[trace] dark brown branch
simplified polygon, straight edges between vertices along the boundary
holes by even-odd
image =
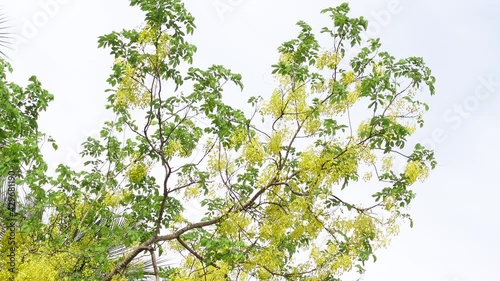
[[[195,251],[188,245],[179,237],[177,237],[176,240],[187,250],[199,260],[200,260],[203,264],[204,258]]]
[[[158,268],[156,258],[156,257],[153,246],[152,248],[151,246],[149,250],[151,256],[152,266],[153,266],[154,274],[156,279],[154,280],[159,281],[160,281],[159,271]]]

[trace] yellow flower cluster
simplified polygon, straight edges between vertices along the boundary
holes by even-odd
[[[223,220],[218,228],[218,232],[223,235],[233,239],[237,239],[242,230],[246,230],[248,232],[246,228],[250,225],[251,221],[248,217],[245,217],[244,213],[238,213],[232,212],[228,214],[227,218]]]
[[[325,150],[318,152],[310,148],[302,153],[299,164],[300,174],[301,180],[308,182],[316,182],[318,186],[324,180],[324,184],[331,185],[337,184],[340,178],[356,173],[358,166],[359,156],[356,152],[357,150],[353,148],[347,149],[348,150],[339,156],[334,153],[328,152]],[[312,185],[308,187],[311,188],[310,192],[313,192],[316,187]],[[338,165],[335,163],[342,163],[342,165]],[[331,159],[337,159],[334,161]]]
[[[322,93],[326,91],[327,90],[327,86],[325,82],[322,80],[318,80],[320,81],[316,81],[310,84],[310,90],[312,94],[317,93]]]
[[[299,164],[298,168],[302,172],[298,175],[301,176],[301,180],[308,182],[308,179],[315,179],[320,182],[324,176],[324,171],[322,171],[322,164],[324,163],[318,153],[311,148],[310,148],[305,151],[301,155]],[[309,188],[313,188],[311,185]]]
[[[147,174],[148,170],[148,168],[145,163],[141,162],[134,162],[130,167],[128,171],[128,178],[131,183],[139,183],[144,180]]]
[[[140,84],[139,79],[137,75],[137,70],[133,66],[128,63],[121,61],[114,62],[123,67],[123,72],[121,78],[121,82],[115,94],[115,104],[120,107],[125,107],[129,106],[133,108],[136,107],[144,107],[149,103],[150,99],[150,95]]]
[[[369,121],[361,121],[359,125],[357,131],[357,135],[359,136],[359,140],[360,140],[367,136],[369,133],[371,129],[371,127]]]
[[[368,171],[370,172],[366,172],[363,176],[363,180],[366,182],[370,181],[372,179],[373,175],[372,171]]]
[[[55,252],[47,251],[47,247],[45,243],[35,244],[29,236],[23,233],[18,232],[16,235],[16,248],[15,252],[17,261],[17,272],[13,274],[5,264],[9,264],[9,259],[4,251],[9,251],[10,247],[5,245],[1,248],[2,256],[0,263],[0,280],[30,281],[34,280],[47,281],[70,281],[69,277],[60,277],[63,276],[68,276],[68,272],[73,270],[76,260],[75,256],[69,253],[79,250],[72,247],[66,248],[67,252]],[[8,239],[6,239],[9,233],[7,232],[2,241],[3,245],[7,243]]]
[[[407,163],[404,173],[407,180],[409,184],[413,184],[417,179],[423,181],[427,176],[429,172],[429,168],[425,165],[419,162],[415,161],[411,161]]]
[[[105,195],[103,202],[104,205],[114,208],[118,206],[123,199],[123,194],[115,194],[109,193]]]
[[[265,153],[262,144],[255,139],[251,139],[251,141],[244,147],[243,152],[243,157],[251,164],[261,163],[264,159]]]
[[[248,132],[245,130],[241,129],[237,129],[232,132],[229,138],[230,146],[232,148],[241,146],[247,139],[248,137]]]
[[[409,125],[404,126],[407,131],[408,131],[409,135],[411,135],[416,131],[416,127],[415,125],[411,125],[407,124]]]
[[[141,71],[129,63],[119,59],[115,63],[123,69],[121,78],[121,82],[115,94],[115,104],[120,107],[129,107],[133,108],[138,107],[143,108],[149,104],[151,97],[151,95],[148,90],[141,85]],[[149,25],[146,25],[139,33],[138,43],[141,45],[147,55],[145,63],[154,68],[158,67],[159,63],[165,60],[170,50],[170,36],[157,28]],[[147,51],[153,47],[154,51]]]
[[[330,269],[331,271],[336,273],[337,274],[350,271],[352,267],[355,259],[348,254],[343,254],[339,256],[335,259],[335,260],[331,265]]]
[[[182,156],[185,155],[183,147],[181,143],[177,140],[169,140],[166,146],[165,150],[165,154],[168,156],[172,157],[176,155]]]
[[[185,188],[184,193],[184,198],[187,199],[197,198],[198,197],[200,193],[200,189],[198,186],[194,185],[195,186],[190,186]]]
[[[324,113],[330,115],[336,115],[340,114],[345,113],[347,109],[353,105],[357,101],[361,94],[361,83],[358,81],[350,81],[351,78],[347,77],[340,82],[343,83],[350,83],[351,85],[346,88],[350,89],[350,90],[345,98],[339,101],[326,103],[324,107],[320,110]],[[332,93],[335,80],[333,79],[329,79],[328,82],[327,91]]]
[[[285,132],[283,131],[275,131],[271,136],[270,140],[268,145],[269,149],[273,155],[278,155],[281,150],[281,148],[283,145],[284,138],[285,136]]]
[[[282,53],[279,58],[279,60],[286,63],[290,63],[293,62],[293,54],[289,53]]]
[[[150,55],[150,65],[155,68],[159,63],[165,59],[168,54],[170,50],[170,41],[171,37],[157,28],[150,25],[146,25],[139,34],[139,40],[138,38],[139,43],[144,47],[152,46],[154,49],[154,54]]]
[[[274,90],[270,97],[269,102],[264,105],[261,112],[264,114],[269,114],[275,118],[282,117],[286,120],[297,120],[301,122],[307,118],[310,112],[308,111],[309,107],[307,101],[308,94],[305,86],[294,88],[289,78],[283,78],[281,89]]]
[[[216,148],[209,154],[207,164],[208,171],[210,174],[210,176],[215,176],[219,174],[221,172],[226,173],[226,172],[230,174],[234,172],[236,168],[235,162],[230,159],[228,154],[225,153],[220,151],[219,148]]]
[[[352,105],[357,101],[360,96],[360,91],[356,90],[355,91],[349,92],[347,96],[347,104],[346,106]]]
[[[342,84],[346,85],[350,85],[352,83],[356,81],[356,77],[354,72],[352,71],[347,71],[349,72],[342,73],[342,75],[341,80],[340,80]]]
[[[354,237],[358,238],[363,236],[364,234],[373,232],[377,229],[375,225],[372,217],[365,215],[358,215],[354,221],[353,222],[354,233]]]
[[[392,156],[384,156],[382,160],[382,172],[385,173],[389,172],[393,165],[394,157]]]
[[[129,281],[129,279],[123,276],[117,275],[116,275],[112,277],[111,281]]]
[[[266,209],[267,219],[263,221],[263,223],[260,227],[260,233],[259,237],[262,239],[271,241],[271,243],[275,242],[279,242],[284,237],[287,230],[292,224],[293,216],[287,215],[278,212],[281,210],[274,210],[279,207],[273,205]]]
[[[253,257],[251,257],[252,262],[258,265],[262,265],[266,266],[269,270],[273,271],[277,271],[284,266],[285,260],[285,253],[279,250],[276,245],[271,244],[271,245],[256,252]],[[262,270],[262,271],[258,270],[259,280],[266,280],[271,277],[267,270]]]
[[[334,51],[323,51],[318,57],[316,63],[316,67],[321,70],[325,68],[326,67],[330,69],[336,69],[342,58],[340,54]]]
[[[271,95],[268,103],[264,105],[262,109],[262,113],[267,114],[269,114],[274,117],[278,117],[282,115],[284,111],[285,107],[285,102],[284,100],[282,91],[275,89]]]
[[[212,281],[226,281],[230,269],[228,264],[222,261],[218,261],[215,263],[217,267],[211,265],[207,267],[203,264],[200,263],[200,261],[191,255],[185,259],[184,264],[181,268],[170,280],[175,281],[197,281],[201,280]]]
[[[376,154],[366,146],[352,146],[350,149],[355,151],[358,156],[360,160],[360,162],[362,162],[370,166],[371,166],[376,163],[377,158]]]
[[[305,118],[306,115],[304,114],[308,106],[306,99],[308,95],[305,86],[300,86],[298,87],[293,87],[289,92],[286,99],[286,104],[290,104],[291,106],[291,112],[289,113],[297,114],[302,117],[301,119]]]
[[[309,117],[304,124],[304,132],[309,135],[312,135],[318,132],[318,131],[321,127],[322,123],[320,119],[318,118],[317,118]]]

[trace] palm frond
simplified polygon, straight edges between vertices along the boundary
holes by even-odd
[[[12,38],[13,40],[12,34],[10,31],[11,27],[12,26],[8,25],[9,21],[8,16],[4,13],[0,13],[0,56],[4,58],[8,58],[8,57],[5,52],[6,48],[7,49],[13,50],[12,45],[13,45]]]

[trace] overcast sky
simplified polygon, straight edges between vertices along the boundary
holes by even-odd
[[[427,100],[432,108],[426,116],[426,127],[415,135],[415,140],[435,148],[439,165],[426,182],[417,186],[417,197],[411,210],[415,223],[414,229],[405,227],[387,250],[380,251],[377,262],[369,266],[364,281],[457,281],[500,280],[498,269],[500,262],[500,213],[497,203],[500,193],[498,177],[500,173],[500,146],[498,142],[500,126],[500,19],[500,1],[490,0],[463,1],[357,0],[351,4],[353,14],[366,16],[372,26],[366,34],[381,38],[384,49],[396,57],[423,56],[437,78],[437,95]],[[42,119],[42,128],[59,142],[60,149],[48,159],[50,163],[79,164],[75,156],[80,142],[85,138],[96,133],[107,114],[103,109],[107,79],[112,61],[106,50],[97,49],[97,37],[113,30],[134,27],[141,23],[141,15],[124,0],[4,0],[0,1],[3,11],[10,20],[18,44],[9,54],[15,72],[12,79],[23,84],[34,73],[57,98]],[[193,0],[186,4],[196,18],[198,28],[192,42],[198,46],[196,65],[222,64],[244,75],[245,93],[231,93],[234,101],[253,95],[269,95],[271,90],[270,67],[276,60],[276,46],[298,34],[294,23],[301,19],[320,29],[327,19],[318,12],[323,8],[336,5],[341,1],[255,0]]]

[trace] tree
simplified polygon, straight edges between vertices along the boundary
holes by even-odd
[[[415,96],[422,89],[434,94],[434,77],[421,58],[413,57],[398,60],[381,49],[379,39],[363,40],[362,35],[368,24],[364,18],[350,18],[348,4],[322,10],[332,20],[332,26],[323,28],[321,34],[330,37],[332,45],[321,47],[311,27],[303,21],[298,21],[299,35],[279,47],[280,56],[273,68],[277,87],[269,97],[249,97],[246,109],[251,108],[249,115],[223,102],[223,91],[231,83],[242,88],[241,76],[218,64],[203,70],[192,65],[196,47],[186,40],[195,28],[194,20],[180,0],[131,0],[131,6],[137,6],[146,14],[143,28],[110,33],[99,38],[99,47],[108,48],[115,59],[108,81],[111,87],[106,108],[115,112],[116,119],[104,122],[99,138],[87,138],[83,145],[84,169],[77,171],[60,164],[52,177],[46,175],[47,166],[40,155],[41,133],[24,130],[23,119],[36,129],[36,116],[52,98],[34,77],[26,90],[7,82],[4,69],[3,79],[2,114],[16,114],[1,124],[3,137],[1,172],[4,177],[13,169],[19,176],[17,182],[30,188],[29,202],[18,213],[20,232],[16,234],[16,259],[25,263],[18,268],[15,280],[139,280],[145,278],[177,280],[338,280],[356,268],[362,274],[364,264],[375,256],[375,250],[386,245],[402,221],[410,219],[405,210],[415,195],[410,185],[424,178],[435,165],[433,152],[418,144],[411,148],[405,147],[408,137],[423,124],[422,114],[429,108]],[[5,279],[9,273],[4,261],[0,275]],[[28,94],[37,96],[33,103],[21,97]],[[158,264],[161,257],[168,258],[168,266]],[[28,169],[19,168],[31,161],[37,162]],[[185,206],[197,206],[198,214]],[[400,169],[397,161],[405,162],[405,168]],[[352,196],[352,189],[365,197]],[[367,185],[361,189],[353,185]]]

